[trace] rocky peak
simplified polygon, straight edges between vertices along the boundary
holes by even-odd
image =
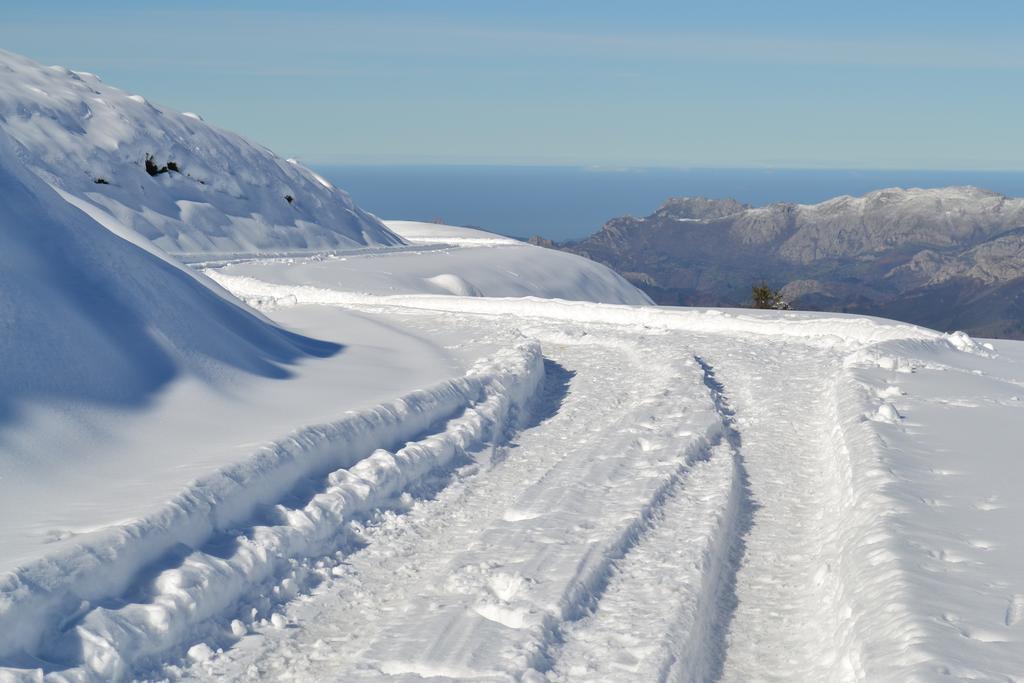
[[[668,199],[652,216],[672,218],[679,220],[706,220],[720,218],[738,213],[750,209],[750,205],[744,204],[732,199],[713,199],[702,197],[677,197]]]

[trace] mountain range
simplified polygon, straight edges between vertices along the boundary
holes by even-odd
[[[763,281],[780,291],[794,308],[880,315],[944,330],[960,329],[979,336],[1024,338],[1024,200],[969,186],[930,189],[882,189],[859,197],[841,196],[816,204],[777,203],[757,208],[730,199],[672,198],[651,215],[641,218],[626,216],[609,220],[599,231],[582,240],[557,244],[535,237],[531,242],[576,253],[613,267],[662,305],[742,306],[748,304],[752,285]]]

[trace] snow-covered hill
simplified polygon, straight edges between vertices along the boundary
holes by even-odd
[[[224,277],[246,277],[277,284],[315,286],[352,294],[385,295],[429,294],[483,297],[537,297],[619,304],[650,304],[648,297],[609,268],[579,256],[542,248],[480,230],[435,224],[404,221],[387,221],[387,226],[414,245],[410,248],[363,254],[326,255],[312,258],[277,258],[236,260],[207,271],[215,280]]]
[[[205,284],[183,267],[121,239],[71,205],[18,161],[20,149],[0,130],[0,325],[0,355],[5,369],[0,374],[0,425],[27,403],[142,405],[177,375],[191,375],[210,382],[234,373],[286,377],[288,366],[307,354],[326,355],[338,350],[336,345],[318,343],[284,331],[241,306],[211,283]]]
[[[346,194],[295,161],[285,160],[235,134],[207,124],[196,114],[181,114],[105,84],[96,75],[45,66],[0,49],[0,129],[20,143],[21,161],[109,228],[116,231],[133,230],[171,254],[289,251],[401,244],[401,240],[370,215],[358,208]]]
[[[339,422],[349,409],[364,409],[462,373],[462,365],[436,345],[391,331],[387,326],[345,315],[303,319],[302,326],[336,337],[344,329],[344,344],[319,340],[286,330],[245,306],[210,281],[155,250],[117,236],[70,203],[22,163],[26,150],[0,129],[0,418],[0,681],[9,679],[5,667],[56,643],[55,621],[72,604],[82,605],[127,589],[140,569],[226,520],[224,504],[244,514],[284,493],[313,468],[346,457],[339,441],[358,451],[361,437],[381,445],[410,436],[475,395],[476,384],[442,384],[431,391],[408,395],[386,413],[368,413]],[[322,424],[288,440],[297,429]]]
[[[169,556],[246,521],[256,508],[274,503],[306,479],[363,460],[377,448],[394,448],[461,410],[491,415],[454,441],[459,448],[488,439],[531,395],[543,365],[536,344],[501,353],[494,362],[476,362],[508,340],[462,342],[465,353],[450,352],[451,343],[357,314],[313,310],[285,321],[331,343],[284,330],[238,302],[212,282],[154,248],[142,235],[126,231],[123,238],[94,220],[94,207],[42,180],[23,160],[35,158],[0,128],[0,360],[0,508],[0,674],[10,666],[60,670],[80,645],[81,630],[66,630],[69,605],[88,613],[134,586],[147,567],[165,566]],[[528,264],[533,248],[490,235],[484,260],[471,247],[434,244],[355,251],[378,268],[425,250],[423,268],[443,265],[454,272],[421,280],[422,286],[452,291],[472,279],[500,291],[514,267],[537,280],[522,291],[543,295],[550,290],[595,299],[645,298],[606,268],[569,255],[556,255],[566,278],[540,278],[542,264]],[[295,549],[268,558],[257,568],[245,559],[233,591],[216,584],[217,599],[161,635],[143,628],[138,651],[122,657],[123,637],[111,634],[84,671],[85,677],[127,676],[143,651],[160,653],[202,629],[211,608],[241,599],[265,576],[276,576],[290,559],[310,553],[310,539],[294,537]],[[325,522],[322,532],[329,548],[336,530]],[[452,250],[460,256],[438,262],[435,255]],[[114,657],[100,666],[95,658]]]

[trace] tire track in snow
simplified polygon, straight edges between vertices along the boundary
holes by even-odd
[[[237,678],[289,675],[313,679],[328,676],[347,680],[412,679],[423,676],[486,679],[586,678],[589,671],[572,669],[573,641],[614,605],[621,581],[641,582],[630,569],[659,554],[655,538],[664,533],[680,552],[710,558],[687,582],[690,593],[660,606],[652,621],[668,625],[668,636],[651,648],[650,639],[605,647],[605,659],[626,653],[618,669],[606,661],[591,676],[631,681],[630,667],[654,671],[654,678],[693,680],[846,680],[865,679],[863,625],[885,620],[893,608],[856,595],[858,589],[891,575],[850,557],[863,554],[863,529],[840,528],[846,513],[836,507],[859,504],[843,487],[851,483],[828,393],[842,360],[836,352],[775,340],[751,345],[724,336],[692,335],[685,342],[702,348],[703,373],[665,372],[665,360],[680,360],[680,337],[645,330],[611,331],[603,327],[596,341],[556,350],[553,357],[579,373],[565,401],[548,421],[522,433],[507,459],[453,484],[405,517],[384,516],[379,525],[366,528],[367,548],[353,555],[346,573],[316,603],[297,604],[290,619],[302,628],[267,632],[244,652],[229,652],[198,672]],[[665,445],[704,438],[705,444],[686,470],[679,471],[679,447],[667,454]],[[637,363],[621,364],[629,355],[595,351],[614,337],[636,348]],[[706,415],[693,397],[691,379],[717,399]],[[518,323],[549,328],[544,341],[573,324]],[[733,530],[749,525],[755,496],[762,506],[747,536]],[[669,532],[672,521],[693,520],[687,535]],[[677,514],[687,497],[706,514]],[[731,494],[750,469],[752,491]],[[742,501],[735,514],[747,522],[729,520],[731,501]],[[726,467],[741,452],[740,475]],[[722,396],[719,375],[729,385],[729,401]],[[847,566],[867,573],[858,577],[845,576]],[[725,422],[727,439],[713,447]]]
[[[730,388],[737,426],[743,433],[743,455],[751,477],[752,494],[760,504],[755,525],[746,538],[747,551],[736,581],[737,606],[728,635],[728,649],[722,677],[726,681],[773,680],[853,681],[862,680],[904,680],[882,668],[905,657],[908,634],[899,595],[902,578],[886,547],[888,539],[872,500],[880,495],[871,456],[847,441],[845,425],[862,423],[861,409],[837,408],[841,396],[842,356],[779,340],[755,346],[723,345],[708,349]]]
[[[646,389],[612,424],[597,424],[575,454],[525,490],[500,518],[449,565],[443,590],[428,589],[414,608],[403,613],[403,622],[387,629],[366,654],[380,672],[397,675],[437,675],[463,678],[536,676],[551,668],[554,648],[560,642],[564,626],[585,616],[596,605],[606,589],[614,562],[628,554],[665,501],[680,475],[707,452],[710,442],[721,435],[723,426],[706,392],[701,371],[690,357],[665,372],[665,347],[658,347],[658,354],[645,355],[644,371],[628,382]],[[551,435],[538,432],[523,435],[523,447],[541,447]],[[616,373],[620,382],[625,378],[620,367]],[[588,367],[588,372],[602,372],[602,368]]]
[[[558,680],[662,680],[695,681],[715,680],[720,676],[725,654],[726,633],[735,605],[735,575],[743,556],[743,537],[750,528],[753,512],[746,474],[740,453],[741,438],[732,425],[732,411],[711,366],[696,356],[724,429],[713,444],[686,463],[633,547],[614,563],[611,581],[592,614],[564,629],[565,643],[556,651],[552,677]]]
[[[334,568],[336,578],[320,586],[308,600],[301,597],[286,612],[290,622],[302,625],[302,629],[279,629],[256,625],[255,633],[213,660],[192,664],[190,676],[244,679],[290,675],[308,679],[343,677],[347,680],[380,679],[380,669],[367,666],[367,650],[396,617],[408,611],[421,594],[448,581],[450,554],[468,546],[513,504],[523,488],[542,480],[574,454],[574,446],[590,432],[588,420],[611,425],[621,418],[616,400],[601,401],[596,410],[578,400],[579,396],[615,396],[617,374],[609,373],[576,373],[575,366],[639,369],[621,350],[603,345],[578,345],[545,347],[557,360],[545,359],[546,375],[540,403],[533,406],[524,429],[548,428],[559,434],[547,451],[525,450],[519,437],[493,454],[491,447],[474,455],[475,462],[461,469],[451,483],[432,498],[416,501],[406,515],[385,511],[357,531],[363,546]],[[169,670],[173,676],[178,669],[172,665]]]
[[[435,499],[418,502],[407,516],[386,515],[365,530],[366,547],[347,558],[344,573],[308,600],[295,602],[286,615],[302,629],[264,629],[224,655],[190,669],[190,674],[234,678],[291,676],[375,681],[383,677],[447,676],[472,680],[542,675],[530,669],[551,652],[566,619],[584,616],[607,584],[612,563],[639,539],[645,520],[652,519],[689,455],[695,463],[722,432],[722,423],[708,395],[699,366],[664,335],[638,339],[634,334],[594,335],[544,325],[548,333],[539,335],[548,354],[575,374],[564,397],[546,420],[520,434],[503,458],[451,483]],[[666,373],[666,357],[678,364]]]

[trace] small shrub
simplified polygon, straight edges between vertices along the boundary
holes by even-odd
[[[294,198],[291,194],[286,194],[284,197],[286,201],[290,204],[294,203]]]
[[[784,299],[780,291],[772,289],[766,282],[763,281],[752,286],[751,304],[753,308],[760,309],[785,310],[789,310],[790,306]]]
[[[106,185],[110,184],[105,178],[101,177],[98,177],[94,179],[94,183],[97,184]]]
[[[174,161],[168,161],[166,167],[168,171],[179,173],[181,172],[176,162]]]

